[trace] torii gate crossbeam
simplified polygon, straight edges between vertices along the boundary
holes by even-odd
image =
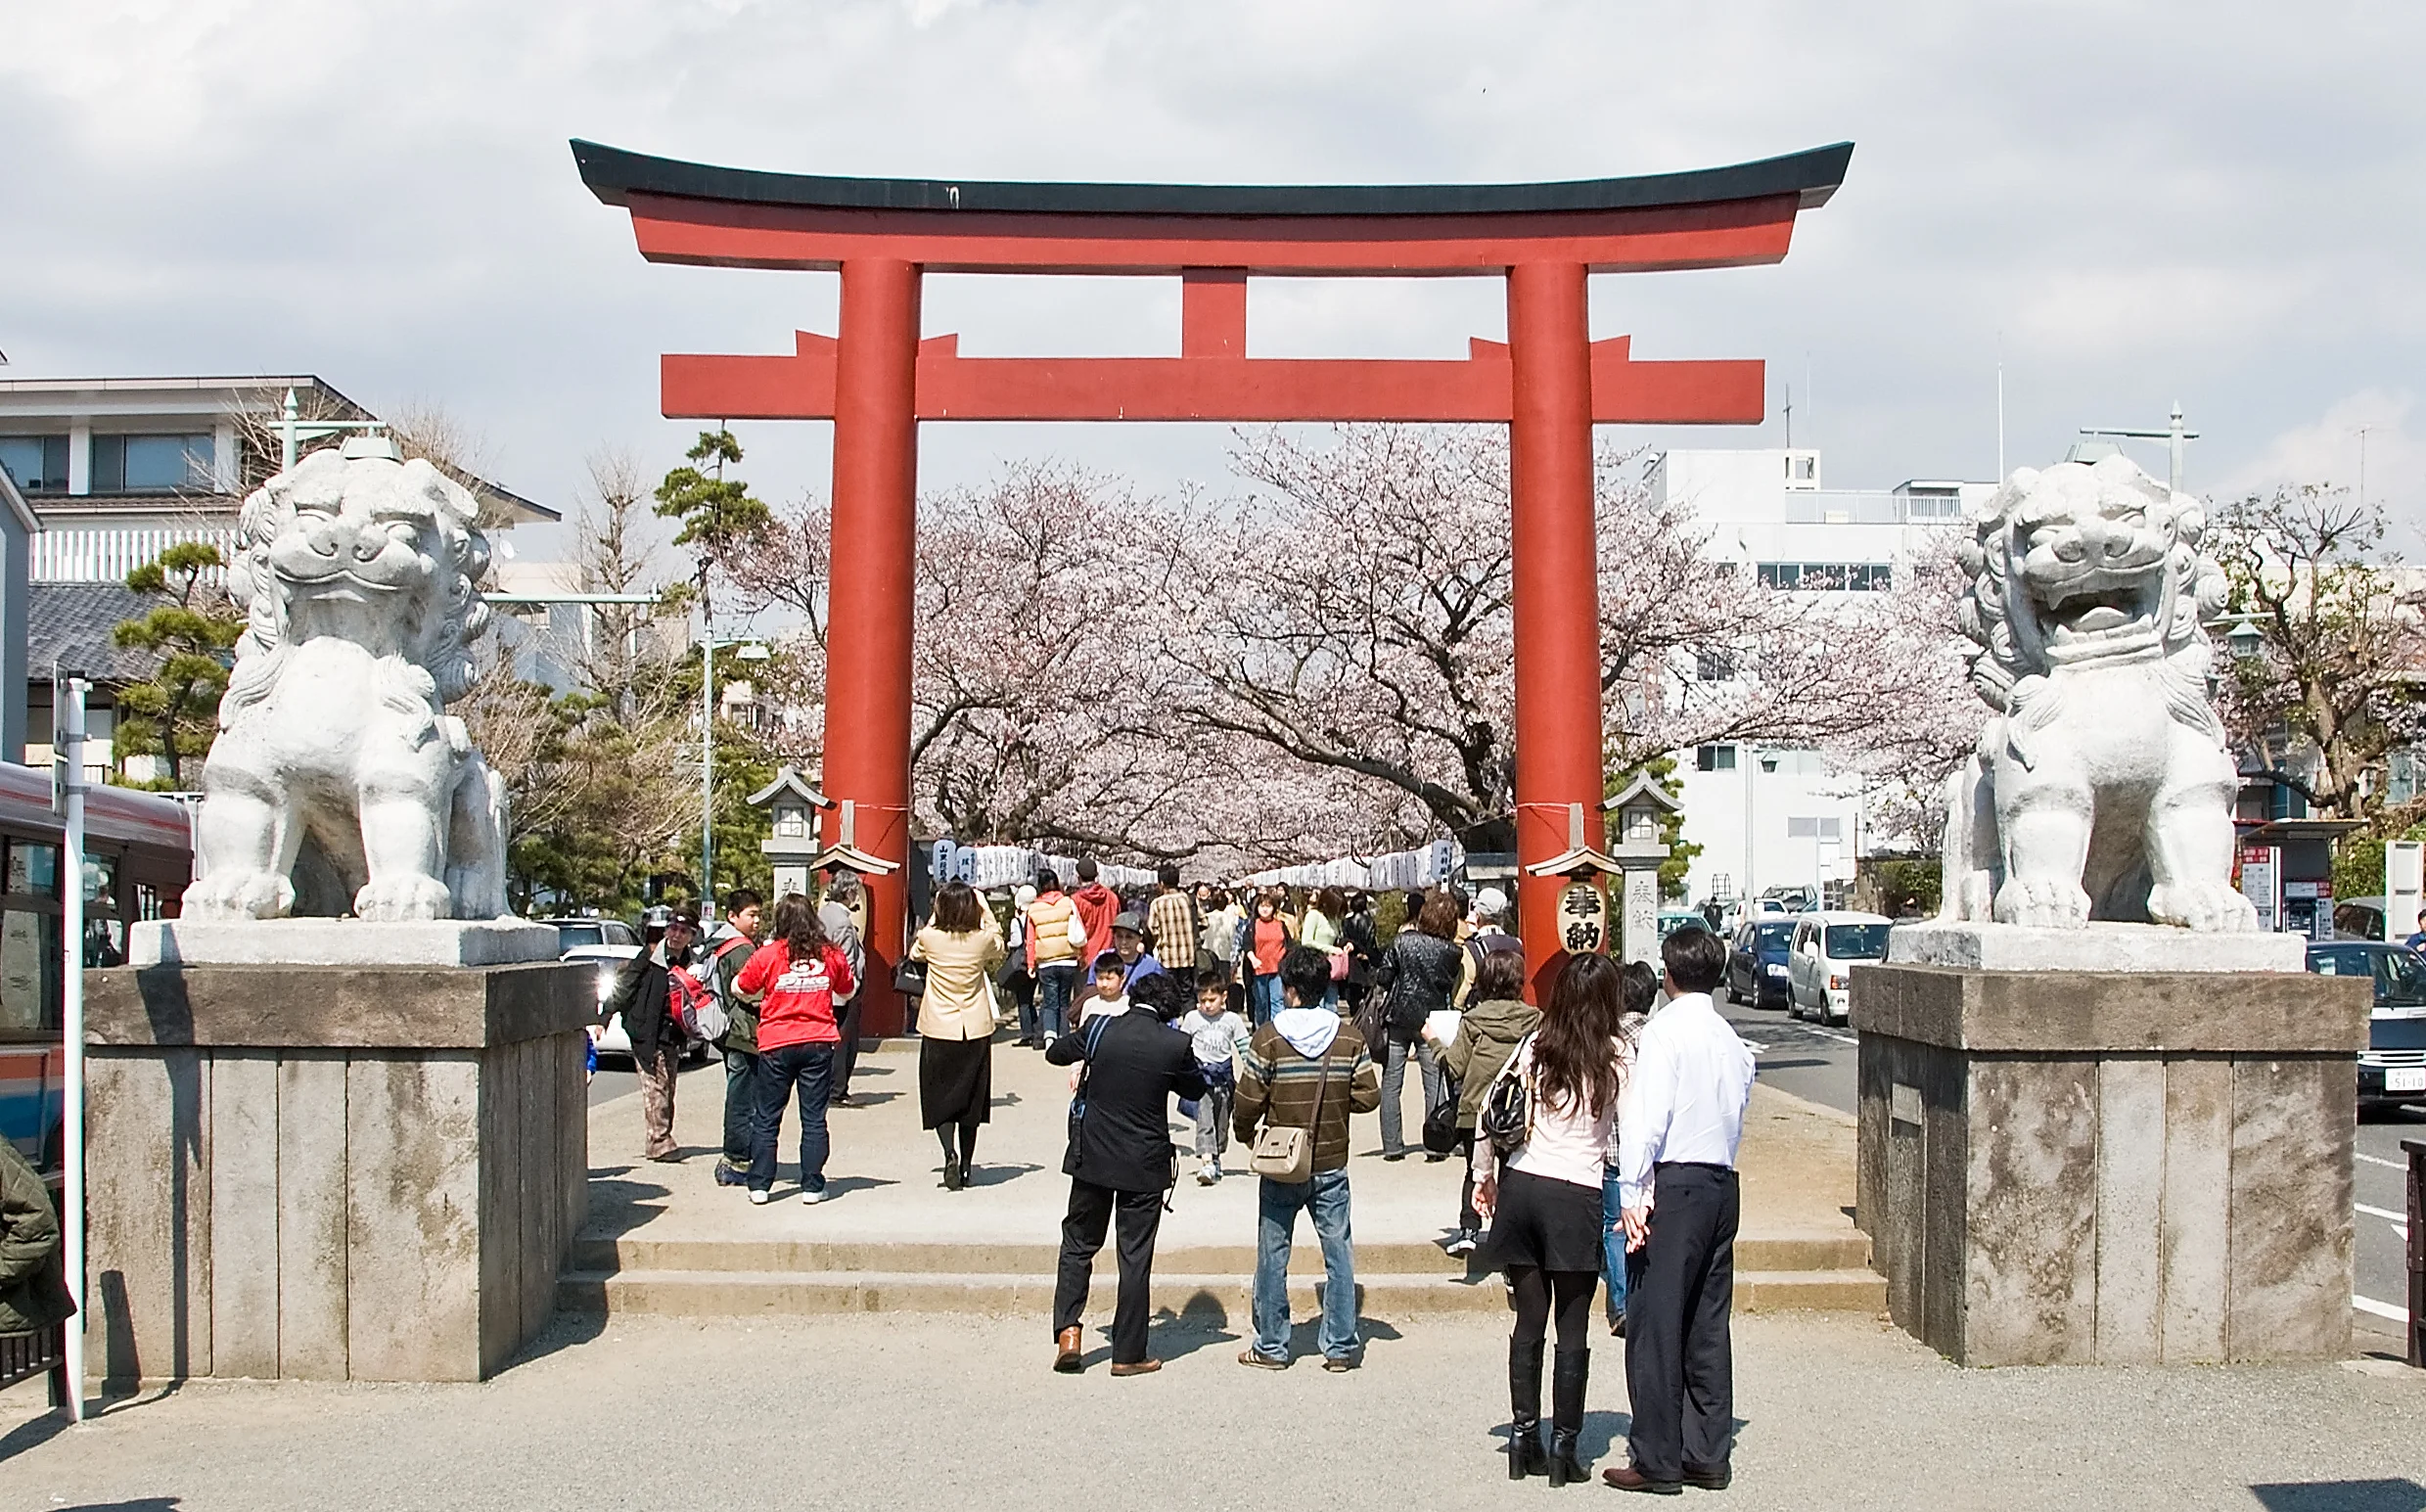
[[[1763,412],[1761,361],[1634,361],[1628,338],[1589,341],[1586,291],[1590,273],[1768,264],[1785,256],[1798,211],[1824,204],[1844,178],[1851,143],[1721,168],[1641,177],[1520,185],[1272,187],[1003,183],[838,178],[727,169],[572,143],[583,181],[602,202],[629,210],[639,250],[650,261],[841,272],[840,333],[797,333],[790,354],[664,356],[661,406],[668,418],[833,420],[835,434],[825,791],[856,802],[861,849],[907,863],[917,424],[932,420],[1378,421],[1504,423],[1510,426],[1516,688],[1517,837],[1521,866],[1568,849],[1570,804],[1583,805],[1589,845],[1599,849],[1603,767],[1592,485],[1593,424],[1758,424]],[[952,335],[920,340],[920,293],[925,272],[1164,275],[1182,280],[1182,344],[1177,358],[965,358]],[[1255,359],[1246,354],[1246,292],[1249,276],[1401,277],[1502,275],[1506,279],[1508,342],[1474,341],[1465,360]],[[870,880],[869,1030],[893,1033],[902,1024],[891,975],[908,937],[902,873]],[[1539,988],[1559,955],[1556,881],[1526,876],[1519,890],[1529,979]]]

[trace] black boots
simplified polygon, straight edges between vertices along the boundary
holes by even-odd
[[[1511,1409],[1511,1433],[1508,1450],[1508,1474],[1511,1481],[1545,1473],[1550,1468],[1539,1439],[1539,1415],[1544,1341],[1526,1343],[1511,1340],[1509,1348],[1509,1379]]]
[[[1553,1428],[1546,1475],[1553,1487],[1585,1482],[1589,1478],[1577,1456],[1579,1435],[1584,1408],[1590,1351],[1584,1350],[1556,1352],[1552,1373]]]

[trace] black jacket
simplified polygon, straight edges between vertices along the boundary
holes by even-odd
[[[607,1014],[620,1012],[635,1060],[652,1059],[662,1047],[679,1055],[686,1049],[686,1034],[673,1018],[669,970],[646,950],[619,970],[617,983],[603,1010]]]
[[[45,1183],[8,1139],[0,1136],[0,1335],[34,1333],[71,1316],[76,1309],[66,1283],[62,1258],[62,1227]]]
[[[1396,935],[1377,969],[1376,984],[1384,991],[1384,1014],[1389,1038],[1402,1042],[1414,1041],[1427,1015],[1448,1007],[1463,964],[1458,943],[1409,928]]]
[[[1172,1169],[1168,1097],[1192,1099],[1208,1090],[1186,1034],[1143,1012],[1132,1011],[1106,1020],[1091,1060],[1085,1054],[1088,1026],[1055,1040],[1046,1053],[1048,1063],[1067,1066],[1088,1058],[1087,1078],[1082,1092],[1087,1107],[1068,1145],[1063,1170],[1074,1177],[1116,1190],[1160,1192],[1170,1184]]]
[[[1382,952],[1370,914],[1363,912],[1350,912],[1341,924],[1341,937],[1350,949],[1350,963],[1348,980],[1350,986],[1363,987],[1370,984]]]

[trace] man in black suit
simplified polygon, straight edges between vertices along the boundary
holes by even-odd
[[[1187,1035],[1168,1025],[1186,1007],[1182,991],[1167,975],[1151,975],[1139,981],[1126,1013],[1097,1017],[1082,1030],[1054,1039],[1045,1058],[1057,1066],[1085,1061],[1084,1079],[1076,1095],[1084,1110],[1076,1118],[1063,1166],[1073,1183],[1063,1232],[1055,1302],[1056,1370],[1071,1374],[1082,1369],[1083,1331],[1079,1325],[1089,1291],[1092,1262],[1116,1217],[1119,1289],[1114,1320],[1112,1375],[1128,1376],[1158,1371],[1162,1362],[1146,1355],[1152,1261],[1164,1198],[1174,1169],[1168,1127],[1170,1097],[1197,1098],[1208,1090]],[[1121,967],[1116,953],[1103,958]]]

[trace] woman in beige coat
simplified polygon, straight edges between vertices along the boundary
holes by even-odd
[[[942,1185],[948,1190],[961,1190],[972,1172],[978,1125],[988,1121],[991,1089],[990,1053],[996,1019],[991,982],[994,971],[1005,959],[1004,943],[990,914],[969,885],[954,880],[938,891],[933,921],[919,932],[908,954],[929,968],[916,1028],[920,1035],[920,1090],[923,1126],[936,1131],[943,1152]]]

